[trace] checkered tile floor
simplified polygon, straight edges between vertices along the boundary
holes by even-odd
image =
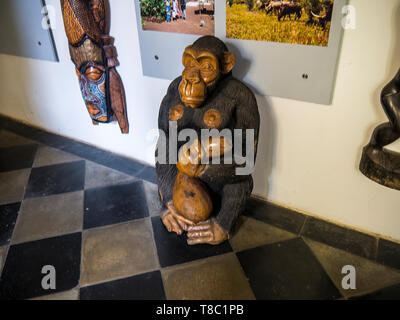
[[[310,239],[300,233],[312,233],[313,223],[305,225],[305,216],[293,215],[287,220],[283,214],[282,225],[268,223],[272,216],[261,218],[259,213],[253,214],[254,203],[249,205],[246,214],[239,221],[239,230],[230,241],[218,246],[203,245],[191,247],[186,244],[185,237],[167,233],[159,217],[161,208],[158,200],[154,169],[147,167],[131,175],[2,129],[0,133],[0,293],[0,299],[257,299],[340,299],[358,296],[374,298],[382,296],[400,297],[400,270],[370,260],[369,246],[355,247],[352,253]],[[343,276],[341,272],[343,265],[354,265],[357,271],[357,289],[348,291],[341,286]],[[54,266],[56,271],[56,289],[44,290],[41,285],[44,275],[41,268],[47,265]],[[377,244],[374,239],[362,243]]]

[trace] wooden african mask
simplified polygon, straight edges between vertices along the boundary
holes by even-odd
[[[88,112],[94,124],[103,123],[107,123],[117,119],[122,133],[129,133],[129,127],[127,118],[125,93],[122,81],[116,69],[119,64],[113,37],[109,36],[109,9],[107,0],[61,0],[61,4],[66,34],[69,42],[69,47],[71,58],[75,66],[83,99],[84,99]]]

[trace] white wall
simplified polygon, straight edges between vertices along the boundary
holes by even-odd
[[[255,177],[255,194],[276,203],[349,226],[395,239],[400,240],[400,193],[374,183],[363,176],[358,169],[362,148],[368,141],[375,126],[387,120],[379,104],[380,90],[394,75],[400,65],[400,0],[382,0],[378,1],[350,0],[357,10],[357,29],[345,31],[338,70],[337,81],[332,105],[325,106],[272,97],[257,97],[262,118],[261,131]],[[48,4],[55,6],[57,10],[57,27],[54,33],[60,59],[60,64],[4,55],[0,55],[0,113],[22,120],[56,133],[92,144],[153,165],[153,151],[145,138],[150,130],[157,127],[158,107],[170,82],[142,76],[134,6],[132,0],[111,0],[112,16],[111,35],[115,36],[121,65],[118,69],[124,82],[127,93],[128,111],[131,129],[129,135],[121,135],[117,124],[92,126],[83,104],[73,66],[70,59],[58,0],[47,0]]]

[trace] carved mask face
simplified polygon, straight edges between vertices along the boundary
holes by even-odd
[[[89,113],[92,119],[99,122],[107,122],[110,120],[107,111],[107,100],[105,87],[106,83],[106,73],[104,68],[100,65],[93,63],[88,63],[82,67],[80,72],[77,68],[76,72],[78,76],[82,95]]]

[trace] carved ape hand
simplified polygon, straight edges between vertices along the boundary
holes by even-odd
[[[178,214],[172,203],[168,204],[168,210],[164,211],[161,216],[162,222],[169,232],[174,232],[178,234],[178,235],[182,235],[184,231],[187,231],[188,240],[187,241],[189,245],[193,245],[197,244],[208,243],[214,245],[219,244],[229,239],[229,233],[222,228],[214,218],[201,222],[197,224],[189,220]]]
[[[168,209],[161,214],[161,218],[164,225],[167,229],[170,232],[174,232],[180,235],[184,232],[182,231],[188,231],[189,226],[193,226],[196,224],[195,223],[185,218],[178,213],[173,204],[172,201],[167,205]]]
[[[197,140],[189,147],[183,146],[179,154],[177,166],[177,169],[188,176],[193,178],[198,177],[201,175],[205,168],[205,166],[201,164],[201,160],[203,156],[204,151],[202,149],[201,143]]]
[[[191,177],[200,177],[205,170],[207,166],[202,163],[212,163],[212,158],[220,158],[226,153],[232,150],[232,141],[224,137],[219,137],[215,139],[209,138],[199,141],[197,138],[192,145],[188,147],[189,146],[184,145],[180,151],[178,159],[177,167],[179,171]],[[206,162],[204,161],[209,160]]]

